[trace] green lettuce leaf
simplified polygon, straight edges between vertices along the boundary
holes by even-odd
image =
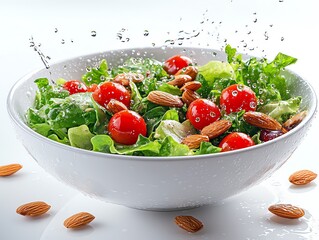
[[[193,153],[186,145],[179,143],[172,138],[174,137],[168,136],[164,138],[162,142],[159,154],[159,156],[183,156],[192,155]]]
[[[215,61],[211,61],[206,64],[198,68],[199,72],[205,79],[207,81],[209,85],[212,85],[216,79],[227,78],[235,78],[235,76],[234,71],[232,67],[228,62]]]
[[[69,128],[68,131],[68,138],[70,142],[70,145],[76,147],[89,150],[92,150],[92,147],[91,138],[95,135],[91,133],[87,125],[81,125],[81,126]]]
[[[49,110],[47,114],[48,119],[48,123],[52,126],[53,129],[66,128],[74,127],[79,126],[84,124],[89,126],[93,126],[96,122],[96,112],[93,105],[91,98],[91,93],[77,93],[67,97],[64,99],[52,99]]]
[[[39,109],[45,105],[50,103],[51,98],[62,98],[62,99],[68,96],[69,96],[69,92],[61,87],[60,85],[56,85],[54,86],[50,84],[48,79],[46,78],[39,78],[34,81],[38,88],[38,92],[37,90],[34,105],[35,109]]]
[[[157,141],[151,141],[147,138],[140,135],[136,143],[132,145],[116,145],[111,137],[107,135],[95,135],[91,140],[93,147],[93,151],[103,152],[108,153],[112,153],[121,154],[132,155],[136,153],[141,152],[143,155],[148,156],[158,155],[161,147],[161,144]]]
[[[162,120],[160,124],[156,129],[155,131],[154,138],[160,139],[164,139],[168,136],[169,136],[177,142],[179,143],[183,140],[182,139],[189,135],[197,133],[196,132],[196,130],[189,121],[190,120],[187,120],[182,123],[179,122],[174,120]]]
[[[228,61],[235,71],[236,75],[236,79],[237,83],[240,83],[248,86],[255,92],[256,96],[259,100],[259,104],[262,105],[275,101],[286,100],[290,98],[289,94],[287,90],[287,84],[286,79],[282,72],[284,68],[296,62],[297,59],[280,52],[270,64],[266,58],[258,59],[253,57],[246,61],[243,60],[241,54],[237,54],[235,49],[230,47],[230,45],[227,45],[225,51],[227,55],[227,59]]]
[[[214,146],[212,143],[208,142],[203,142],[200,144],[200,148],[194,151],[194,154],[197,155],[208,154],[221,152],[221,148]]]
[[[108,66],[107,61],[104,59],[100,61],[99,67],[95,68],[90,68],[90,71],[89,71],[85,74],[82,76],[82,81],[88,86],[89,86],[93,84],[98,84],[107,80],[108,78],[109,80]]]
[[[301,97],[299,96],[297,97],[291,98],[285,101],[271,102],[263,106],[259,109],[259,111],[265,113],[270,116],[272,117],[281,123],[285,122],[287,120],[293,115],[294,115],[298,112],[300,105],[301,101]]]

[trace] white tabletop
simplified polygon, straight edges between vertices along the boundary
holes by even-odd
[[[1,152],[0,165],[19,163],[23,165],[23,169],[13,176],[0,179],[0,240],[23,239],[155,239],[217,239],[222,240],[275,239],[319,239],[318,179],[304,187],[294,187],[288,181],[289,175],[296,170],[309,169],[319,173],[319,164],[317,150],[319,130],[318,119],[315,120],[306,138],[287,162],[268,180],[244,193],[217,206],[208,206],[183,212],[183,214],[195,215],[204,222],[205,227],[201,232],[191,235],[176,227],[173,222],[174,216],[182,214],[175,212],[152,212],[136,210],[101,202],[87,197],[57,181],[43,171],[26,151],[15,135],[6,110],[6,98],[10,88],[19,78],[30,71],[44,66],[36,53],[28,46],[31,35],[36,43],[41,43],[40,48],[45,55],[50,57],[49,63],[83,54],[112,49],[143,46],[161,46],[168,40],[175,40],[177,46],[181,37],[193,36],[188,40],[184,40],[184,45],[220,48],[227,42],[235,47],[239,46],[239,51],[259,56],[273,57],[280,51],[298,58],[298,62],[290,68],[309,81],[319,94],[318,68],[319,18],[317,0],[276,0],[188,1],[174,1],[163,0],[158,2],[141,0],[133,1],[124,0],[112,1],[36,1],[13,0],[0,2],[0,74],[2,86],[0,90],[1,136],[0,140]],[[286,220],[275,217],[267,211],[269,205],[276,202],[284,202],[300,206],[306,210],[306,215],[298,220]],[[45,201],[52,206],[50,212],[42,217],[31,219],[16,214],[15,209],[21,204],[38,200]],[[63,227],[63,219],[79,211],[89,211],[97,218],[87,227],[78,231],[70,231]],[[96,37],[92,36],[92,31],[96,31]]]

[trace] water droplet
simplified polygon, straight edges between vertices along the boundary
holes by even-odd
[[[61,41],[61,44],[65,44],[65,40],[63,38]]]
[[[86,69],[87,72],[91,72],[92,70],[93,69],[89,66],[87,66]]]
[[[248,31],[247,34],[250,35],[251,33],[251,31]]]
[[[58,29],[56,27],[54,31],[56,34],[58,31]]]
[[[75,40],[71,39],[70,42],[73,43],[74,41]]]
[[[91,35],[92,37],[96,37],[97,34],[96,31],[92,30],[94,31],[91,31]]]
[[[101,81],[105,81],[105,76],[101,75],[100,78]]]
[[[281,37],[281,41],[284,41],[284,37]]]
[[[244,89],[244,85],[242,84],[238,84],[237,86],[237,90],[240,91],[242,91]]]
[[[152,43],[152,46],[155,47],[155,43]]]
[[[144,36],[149,36],[149,31],[148,30],[144,30]]]
[[[232,94],[234,97],[238,95],[238,91],[237,90],[233,90],[235,91],[232,91]]]
[[[216,113],[214,112],[210,112],[210,117],[214,118],[215,116],[216,118]]]
[[[198,117],[196,117],[195,120],[195,122],[198,122],[196,123],[200,122],[200,118]]]
[[[257,18],[255,18],[253,22],[256,23],[257,22]]]
[[[279,2],[284,2],[284,0],[279,0]]]
[[[268,40],[269,38],[268,33],[269,32],[265,31],[264,36],[265,40]]]
[[[273,24],[268,25],[271,27],[273,27]]]

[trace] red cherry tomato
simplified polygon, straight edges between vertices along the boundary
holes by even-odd
[[[257,107],[257,99],[255,93],[247,86],[240,84],[234,84],[224,89],[221,94],[220,99],[220,107],[225,110],[227,114],[231,113],[232,112],[238,112],[242,110],[249,111],[255,111]]]
[[[87,88],[86,85],[78,80],[70,80],[68,81],[63,84],[63,88],[67,90],[71,94],[73,94],[81,92],[87,92]]]
[[[194,127],[199,130],[212,123],[219,119],[221,115],[220,110],[216,104],[211,101],[207,99],[197,99],[191,103],[188,108],[186,115],[189,120]]]
[[[223,152],[239,149],[249,147],[255,145],[254,141],[251,138],[251,137],[244,133],[238,132],[232,132],[222,139],[222,140],[219,145]]]
[[[114,99],[119,101],[126,105],[129,109],[130,103],[130,94],[128,90],[123,86],[117,83],[111,82],[103,82],[92,94],[92,96],[95,101],[102,106],[106,107],[108,103],[111,99]]]
[[[90,92],[94,92],[98,87],[98,85],[96,84],[91,84],[91,85],[87,87],[87,91]]]
[[[192,64],[192,60],[186,56],[176,55],[170,58],[165,61],[163,67],[166,72],[171,75],[172,75],[176,74],[179,70],[188,66]]]
[[[129,110],[122,110],[122,111],[115,113],[110,120],[108,126],[108,130],[113,140],[120,144],[131,145],[135,143],[137,141],[139,134],[146,136],[147,131],[146,124],[143,118],[137,113],[133,111]]]

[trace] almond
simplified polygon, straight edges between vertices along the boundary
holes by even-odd
[[[181,75],[176,75],[172,81],[166,82],[169,84],[174,86],[181,87],[186,83],[192,81],[192,78],[188,75],[183,74]]]
[[[67,228],[78,228],[83,226],[93,221],[95,218],[93,215],[87,212],[80,212],[78,213],[73,215],[68,218],[64,221],[64,226]]]
[[[188,105],[192,104],[190,103],[194,101],[195,101],[195,100],[200,98],[200,95],[197,93],[191,90],[186,89],[183,93],[182,96],[182,101]]]
[[[298,125],[307,115],[307,111],[302,111],[304,112],[301,112],[295,115],[286,121],[283,125],[283,127],[289,131],[290,130]]]
[[[304,210],[298,207],[294,206],[290,204],[273,204],[275,205],[271,205],[268,209],[270,212],[278,216],[285,218],[294,219],[302,217],[305,213]]]
[[[180,69],[175,75],[175,76],[178,75],[184,74],[189,76],[193,79],[191,80],[195,80],[198,73],[198,69],[194,66],[187,66],[187,67]]]
[[[209,142],[209,137],[205,135],[197,134],[193,134],[195,135],[190,135],[186,137],[182,140],[182,143],[186,145],[191,149],[195,149],[200,147],[201,142]]]
[[[299,185],[305,185],[309,183],[314,180],[317,176],[317,174],[309,170],[302,170],[294,172],[291,176],[290,174],[289,180],[292,184]]]
[[[283,133],[287,132],[278,121],[264,113],[258,112],[249,111],[249,112],[244,113],[243,118],[249,124],[263,129],[272,130],[282,131]]]
[[[148,94],[147,99],[149,101],[162,106],[173,107],[182,107],[183,105],[183,103],[178,96],[174,95],[171,94],[166,92],[155,90],[156,91],[152,91]]]
[[[176,216],[175,219],[175,223],[181,228],[189,232],[194,233],[198,231],[203,228],[203,223],[194,217],[190,216]]]
[[[32,217],[39,216],[47,212],[51,207],[51,206],[46,203],[42,201],[34,201],[36,202],[32,202],[24,204],[17,208],[16,211],[19,214],[25,216],[30,216]]]
[[[108,104],[107,103],[106,109],[113,114],[114,114],[123,110],[127,110],[127,109],[126,105],[119,101],[114,99],[111,99]]]
[[[142,82],[144,80],[144,76],[141,74],[137,73],[133,73],[129,72],[130,73],[122,73],[117,75],[112,81],[120,84],[124,86],[129,86],[129,82],[132,81],[135,83]]]
[[[8,176],[13,174],[20,170],[22,167],[22,165],[18,164],[8,164],[10,165],[6,165],[0,166],[0,176]]]
[[[194,91],[198,90],[202,85],[200,82],[196,81],[190,81],[192,82],[188,82],[184,84],[181,88],[182,91],[186,90],[186,89]]]
[[[232,125],[233,124],[229,121],[224,119],[220,120],[219,120],[212,123],[202,129],[201,132],[202,135],[206,135],[211,139],[215,138],[226,132]]]

